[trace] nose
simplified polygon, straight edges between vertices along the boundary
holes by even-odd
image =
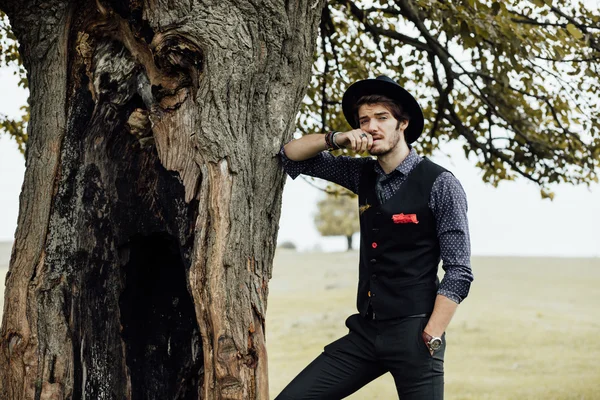
[[[376,132],[377,130],[377,121],[375,118],[371,118],[368,123],[367,130],[370,133]]]

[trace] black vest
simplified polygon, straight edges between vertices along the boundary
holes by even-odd
[[[375,188],[376,180],[375,161],[364,166],[360,180],[359,193],[359,202],[361,233],[361,240],[357,308],[361,315],[366,316],[370,304],[377,319],[388,319],[432,312],[439,283],[437,276],[440,254],[439,244],[434,216],[429,207],[429,201],[432,187],[435,180],[445,169],[425,158],[412,170],[397,192],[383,204],[379,203]]]

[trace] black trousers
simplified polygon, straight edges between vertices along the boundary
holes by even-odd
[[[414,317],[383,321],[368,320],[355,313],[345,321],[350,333],[326,346],[323,353],[310,364],[277,396],[275,400],[315,400],[319,399],[328,400],[341,399],[353,393],[373,380],[387,372],[393,375],[399,398],[403,400],[443,400],[444,381],[443,374],[443,361],[446,343],[444,336],[442,346],[432,357],[421,336],[429,317]]]

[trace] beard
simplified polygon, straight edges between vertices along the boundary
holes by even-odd
[[[372,149],[368,152],[372,155],[377,156],[382,156],[387,154],[390,153],[392,148],[390,147],[386,148],[376,149]]]
[[[400,141],[400,135],[399,131],[394,131],[394,132],[390,137],[390,142],[388,146],[384,147],[377,148],[373,148],[368,152],[372,155],[377,156],[383,156],[393,151],[396,147]],[[379,142],[381,141],[376,141]]]

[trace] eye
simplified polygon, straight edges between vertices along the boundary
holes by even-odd
[[[360,120],[360,125],[364,125],[367,121],[368,120],[362,120],[361,122]]]

